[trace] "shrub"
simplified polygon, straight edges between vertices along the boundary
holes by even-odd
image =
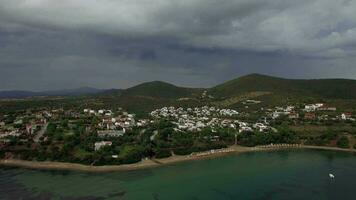
[[[155,157],[158,158],[166,158],[171,156],[171,152],[168,150],[157,150],[155,153]]]
[[[174,152],[176,155],[188,155],[192,153],[192,149],[190,148],[178,148],[180,149],[175,149]]]
[[[347,137],[346,136],[342,136],[337,142],[337,146],[341,148],[349,148],[349,141]]]
[[[144,149],[140,146],[136,145],[137,146],[125,146],[121,152],[120,153],[120,158],[124,164],[128,164],[135,163],[141,161],[142,158],[144,153]]]

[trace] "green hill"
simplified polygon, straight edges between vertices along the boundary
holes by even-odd
[[[199,94],[201,90],[202,89],[188,88],[175,86],[175,85],[167,83],[160,81],[152,81],[154,82],[149,82],[143,83],[133,87],[127,89],[122,92],[122,96],[124,97],[131,96],[138,96],[155,98],[159,98],[174,99],[192,97]]]
[[[287,79],[269,76],[258,74],[253,74],[245,76],[227,82],[209,89],[209,93],[215,97],[220,98],[230,98],[236,96],[245,94],[251,92],[269,92],[272,94],[285,95],[300,96],[319,97],[324,98],[347,99],[356,99],[356,80],[338,79],[319,79],[307,80]]]
[[[252,75],[243,76],[208,89],[203,89],[179,87],[168,83],[157,81],[149,82],[138,85],[125,90],[119,90],[113,89],[93,95],[89,95],[74,97],[63,97],[59,98],[47,97],[29,98],[21,101],[13,100],[0,100],[0,113],[12,111],[13,112],[30,108],[36,108],[45,106],[52,107],[58,105],[65,108],[90,107],[94,109],[98,109],[103,108],[112,109],[116,107],[122,107],[136,113],[144,115],[153,110],[164,106],[191,107],[206,105],[213,105],[221,107],[241,108],[245,108],[244,101],[248,99],[252,99],[262,101],[258,104],[248,106],[270,107],[289,104],[315,102],[317,101],[328,102],[340,108],[354,108],[356,105],[356,80],[338,79],[323,79],[307,80],[287,79],[257,74],[250,74]],[[203,91],[208,91],[206,95]]]

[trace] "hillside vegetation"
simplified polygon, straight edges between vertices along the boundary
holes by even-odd
[[[201,89],[188,88],[175,86],[175,85],[159,81],[155,81],[151,82],[143,83],[141,84],[127,89],[122,92],[122,96],[141,96],[157,98],[162,98],[175,99],[187,97],[191,97],[198,94],[201,90]]]
[[[256,92],[254,91],[265,92],[269,92],[281,95],[304,96],[328,98],[343,99],[356,99],[356,80],[338,79],[323,79],[305,80],[287,79],[257,74],[252,74],[250,75],[244,76],[227,82],[220,85],[214,87],[209,90],[209,94],[219,98],[226,98],[235,96],[250,92]]]
[[[356,80],[336,79],[301,80],[281,78],[257,74],[250,74],[252,75],[243,76],[208,89],[179,87],[172,84],[159,81],[147,82],[124,90],[116,89],[106,90],[97,94],[72,97],[62,97],[55,99],[49,97],[18,99],[0,100],[0,113],[12,112],[29,108],[47,107],[54,108],[59,106],[65,108],[74,107],[80,109],[85,107],[110,109],[118,107],[122,107],[132,112],[143,114],[155,109],[165,106],[192,107],[207,105],[211,105],[221,107],[242,108],[246,107],[242,102],[248,99],[261,100],[261,104],[248,106],[250,107],[270,107],[288,104],[289,103],[305,103],[319,101],[323,102],[327,101],[341,109],[346,108],[354,108],[356,104]]]

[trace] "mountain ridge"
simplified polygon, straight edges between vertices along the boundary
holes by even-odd
[[[152,81],[148,82],[145,82],[129,88],[125,90],[123,90],[122,95],[123,96],[145,96],[159,98],[169,98],[173,99],[176,98],[189,97],[201,91],[203,89],[199,88],[190,88],[177,86],[173,84],[161,81]]]
[[[331,98],[335,98],[356,99],[356,80],[348,79],[289,79],[265,75],[259,74],[252,74],[243,76],[226,82],[216,86],[209,89],[209,93],[214,96],[221,97],[229,97],[234,96],[248,92],[262,91],[275,93],[287,95],[300,95],[322,97]]]
[[[335,78],[327,79],[290,79],[279,77],[255,73],[253,73],[230,80],[210,88],[194,88],[177,86],[173,84],[162,81],[155,81],[145,82],[126,89],[99,89],[87,87],[83,87],[75,89],[36,92],[19,90],[5,91],[0,91],[0,98],[20,98],[42,96],[69,96],[92,95],[110,95],[125,98],[134,96],[137,97],[145,97],[163,99],[177,99],[184,98],[201,97],[204,91],[207,91],[207,94],[219,99],[230,98],[252,92],[267,92],[272,94],[287,95],[297,95],[327,98],[356,99],[356,80],[350,79]]]
[[[97,94],[105,91],[107,90],[88,87],[81,87],[79,88],[70,89],[54,90],[50,90],[35,92],[36,91],[16,90],[8,90],[0,91],[0,98],[28,98],[32,97],[49,96],[75,96],[86,95]]]

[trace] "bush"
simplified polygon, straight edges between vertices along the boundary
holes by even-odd
[[[274,143],[274,144],[285,143],[291,144],[292,143],[298,143],[299,139],[296,134],[292,131],[291,131],[284,127],[281,127],[278,132],[275,132],[271,131],[267,133],[261,132],[244,132],[238,135],[238,140],[240,145],[244,146],[248,146],[250,147],[258,145],[264,145]]]
[[[227,145],[226,144],[216,143],[212,143],[208,145],[205,150],[218,149],[227,148]]]
[[[174,152],[176,155],[188,155],[192,153],[192,149],[190,148],[178,148],[180,149],[175,149]]]
[[[143,147],[137,145],[135,146],[125,146],[121,152],[120,153],[120,158],[124,164],[128,164],[135,163],[141,161],[142,157],[143,157],[144,151]]]
[[[347,137],[346,136],[342,136],[337,142],[337,146],[341,148],[349,148],[349,141]]]
[[[155,158],[166,158],[171,156],[171,152],[168,150],[157,150],[155,153]]]

